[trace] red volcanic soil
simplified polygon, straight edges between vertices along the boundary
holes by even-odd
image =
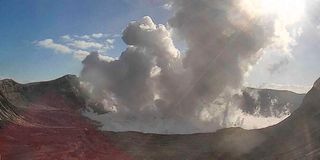
[[[20,114],[22,118],[18,118],[13,122],[9,122],[0,128],[0,160],[74,160],[130,160],[131,158],[124,152],[112,145],[108,137],[98,130],[96,128],[93,122],[83,117],[80,112],[77,106],[62,96],[52,93],[47,93],[28,105]]]

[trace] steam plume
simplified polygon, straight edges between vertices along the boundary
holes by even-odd
[[[113,61],[105,61],[99,57],[99,53],[91,53],[83,62],[84,66],[81,76],[83,80],[92,84],[94,97],[99,100],[108,101],[117,107],[117,112],[106,116],[107,129],[120,130],[126,127],[127,130],[136,130],[148,132],[171,132],[178,133],[206,131],[214,130],[227,125],[225,122],[229,112],[238,108],[229,108],[237,104],[228,103],[231,97],[231,91],[237,89],[241,86],[244,75],[248,72],[251,65],[255,64],[263,52],[260,50],[270,45],[273,34],[272,22],[267,24],[261,21],[260,17],[254,17],[240,7],[236,0],[171,0],[171,5],[176,14],[168,21],[171,28],[186,40],[188,48],[186,54],[181,54],[174,45],[168,28],[163,25],[156,25],[150,17],[145,17],[138,21],[131,22],[123,32],[123,40],[128,46],[118,59]],[[218,102],[221,97],[223,102]]]

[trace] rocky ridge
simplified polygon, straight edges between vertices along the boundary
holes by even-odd
[[[277,125],[257,130],[246,130],[239,128],[232,128],[220,130],[214,133],[207,133],[184,135],[170,135],[148,134],[133,132],[118,133],[114,132],[102,132],[97,129],[95,123],[81,115],[81,111],[86,105],[86,96],[82,93],[77,77],[69,75],[52,81],[24,84],[20,84],[10,80],[0,81],[0,119],[10,121],[1,127],[0,142],[0,155],[2,159],[18,160],[39,159],[86,159],[107,160],[144,159],[148,160],[179,159],[258,159],[320,159],[320,129],[319,125],[320,119],[320,79],[316,81],[315,85],[308,93],[304,99],[301,106],[293,112],[291,116]],[[26,123],[15,123],[21,116]]]

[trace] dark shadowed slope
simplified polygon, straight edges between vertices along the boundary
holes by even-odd
[[[17,110],[15,106],[10,103],[1,92],[0,90],[0,121],[4,123],[10,122],[14,122],[16,119],[20,118],[18,114],[17,115]]]
[[[53,81],[39,82],[25,84],[20,84],[10,79],[7,79],[0,81],[0,90],[9,101],[18,107],[26,107],[28,103],[36,100],[40,97],[46,93],[54,93],[65,97],[79,104],[80,107],[83,102],[83,98],[81,94],[80,86],[79,81],[77,77],[73,75],[67,75]]]
[[[6,105],[1,107],[2,113],[15,115],[10,109],[19,108],[18,115],[24,118],[18,121],[10,117],[10,123],[6,123],[0,130],[0,152],[1,160],[61,160],[77,159],[75,160],[94,160],[101,159],[105,160],[130,159],[126,154],[109,143],[109,139],[96,129],[92,122],[81,116],[80,111],[84,106],[84,99],[79,91],[79,82],[75,76],[66,76],[53,81],[47,82],[34,83],[25,85],[19,84],[9,80],[2,86],[1,90],[7,97],[1,96],[0,99],[1,103]],[[7,99],[11,99],[17,107],[13,106]]]

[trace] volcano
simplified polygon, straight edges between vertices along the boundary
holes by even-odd
[[[1,80],[0,85],[0,117],[1,121],[0,138],[0,151],[1,159],[10,160],[31,160],[66,159],[119,160],[134,159],[138,160],[189,159],[262,159],[320,159],[320,151],[320,79],[316,82],[311,90],[305,95],[296,94],[288,91],[260,90],[249,88],[243,91],[247,93],[257,90],[261,98],[253,101],[249,93],[243,100],[243,109],[250,113],[258,104],[264,108],[268,106],[267,100],[277,97],[279,102],[275,110],[283,111],[283,106],[289,107],[291,114],[288,118],[276,125],[262,129],[248,130],[237,128],[223,129],[213,133],[202,133],[182,135],[178,134],[167,135],[132,132],[122,132],[100,131],[98,123],[85,117],[81,113],[87,109],[88,95],[81,89],[79,79],[72,75],[67,75],[56,80],[26,84],[19,84],[12,80]],[[260,113],[266,115],[273,114],[268,109],[262,109]]]

